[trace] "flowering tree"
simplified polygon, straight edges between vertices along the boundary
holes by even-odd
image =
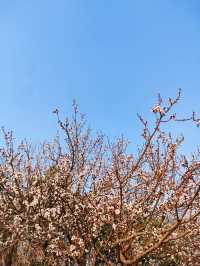
[[[128,141],[122,137],[114,143],[110,143],[101,133],[94,137],[86,126],[84,116],[79,113],[76,104],[73,105],[73,114],[72,119],[61,120],[58,109],[54,111],[63,134],[50,143],[44,143],[36,152],[31,145],[25,141],[15,147],[12,132],[3,131],[5,144],[0,151],[0,265],[4,266],[15,265],[95,265],[200,265],[199,247],[200,241],[200,227],[199,223],[200,211],[199,200],[200,182],[199,177],[200,173],[199,150],[189,159],[177,152],[183,141],[182,137],[173,139],[171,135],[163,132],[162,125],[171,122],[183,122],[191,120],[199,127],[200,121],[194,113],[188,118],[179,118],[171,111],[178,102],[180,98],[180,91],[176,99],[168,99],[167,105],[163,107],[162,98],[158,96],[158,103],[151,109],[155,115],[155,124],[152,131],[148,123],[140,115],[139,118],[143,126],[143,144],[135,156],[127,152]]]

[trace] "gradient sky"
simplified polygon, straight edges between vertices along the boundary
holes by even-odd
[[[145,0],[85,0],[8,0],[0,2],[0,120],[0,124],[9,129],[13,129],[17,138],[21,139],[27,137],[35,143],[52,137],[56,132],[56,120],[52,113],[54,107],[59,107],[64,115],[70,114],[72,100],[76,99],[82,112],[87,113],[87,118],[92,128],[105,132],[108,136],[113,137],[123,133],[135,143],[138,143],[138,130],[140,126],[135,113],[143,114],[147,119],[152,115],[149,110],[155,101],[158,91],[165,97],[175,95],[180,86],[183,90],[183,98],[178,109],[181,114],[188,114],[193,110],[200,111],[200,2],[196,0],[169,0],[163,1]],[[185,150],[189,152],[199,141],[200,131],[190,124],[182,126],[172,126],[172,131],[185,134],[186,138]]]

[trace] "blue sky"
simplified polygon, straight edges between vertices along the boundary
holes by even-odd
[[[200,3],[196,0],[168,0],[164,1],[148,0],[127,0],[123,1],[113,0],[56,0],[29,0],[1,0],[0,8],[0,124],[9,129],[13,129],[18,139],[27,137],[35,143],[52,137],[56,132],[56,121],[51,111],[56,107],[60,107],[64,116],[70,114],[72,100],[76,99],[82,112],[87,113],[87,118],[92,128],[104,131],[108,136],[113,137],[123,133],[135,143],[138,143],[138,130],[140,126],[137,120],[136,113],[141,113],[148,119],[151,115],[149,109],[155,101],[158,92],[167,97],[175,95],[180,86],[183,90],[183,98],[178,111],[183,115],[195,110],[200,113],[200,11]],[[190,151],[199,141],[199,130],[188,123],[183,126],[172,126],[172,130],[176,133],[184,133],[186,137],[185,151]]]

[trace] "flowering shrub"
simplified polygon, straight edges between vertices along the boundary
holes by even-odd
[[[51,143],[45,143],[40,147],[39,151],[35,151],[29,143],[22,141],[16,148],[12,133],[3,130],[5,144],[0,150],[0,265],[90,265],[200,265],[199,247],[200,241],[200,227],[199,223],[200,211],[199,200],[200,182],[199,177],[200,171],[199,150],[189,159],[177,152],[184,138],[174,138],[162,130],[162,124],[188,121],[190,120],[199,126],[199,120],[194,113],[188,119],[179,118],[171,111],[180,99],[180,91],[176,99],[169,99],[167,104],[163,107],[161,97],[158,98],[158,102],[152,109],[155,116],[155,125],[152,132],[146,120],[139,116],[141,122],[143,126],[143,135],[144,143],[135,156],[127,152],[128,141],[121,137],[114,143],[110,143],[101,133],[94,138],[89,130],[85,125],[85,117],[79,113],[75,103],[72,119],[61,120],[57,109],[55,111],[62,134]]]

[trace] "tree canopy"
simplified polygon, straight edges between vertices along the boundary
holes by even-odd
[[[34,150],[33,146],[26,141],[22,141],[18,146],[15,145],[12,132],[8,132],[3,129],[5,144],[0,150],[0,266],[22,265],[56,265],[60,266],[69,265],[167,265],[200,265],[199,247],[200,243],[200,225],[199,221],[200,213],[200,172],[199,149],[189,158],[179,152],[179,148],[183,143],[183,137],[173,137],[170,133],[163,131],[163,124],[171,123],[190,122],[200,126],[200,121],[194,112],[188,118],[178,117],[173,109],[179,101],[181,93],[180,91],[175,99],[169,98],[165,104],[160,96],[152,111],[156,121],[153,126],[142,117],[138,116],[143,128],[142,135],[143,143],[136,154],[129,154],[128,149],[129,142],[123,137],[118,138],[115,142],[111,142],[102,134],[93,135],[87,125],[85,118],[79,111],[75,102],[71,119],[61,120],[59,110],[54,110],[61,132],[51,143],[45,142],[39,149]]]

